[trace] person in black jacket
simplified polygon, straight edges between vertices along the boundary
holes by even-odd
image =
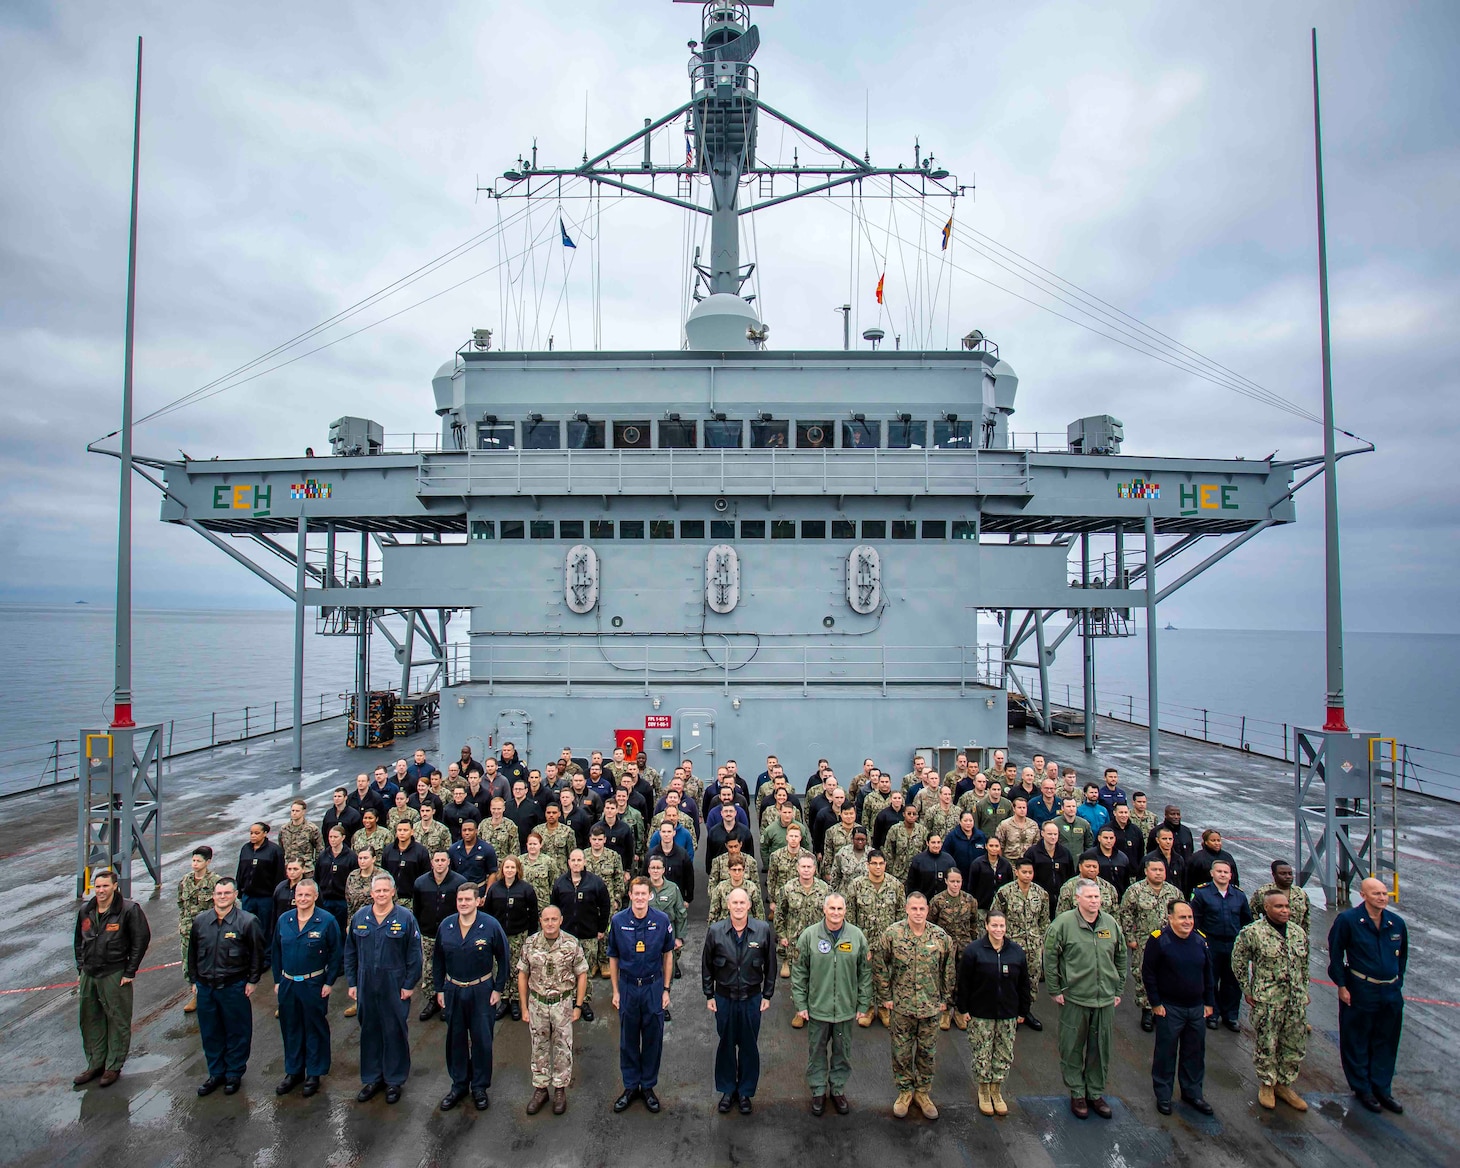
[[[1177,899],[1168,905],[1166,925],[1154,931],[1145,945],[1140,976],[1156,1020],[1156,1039],[1153,1053],[1152,1078],[1158,1112],[1170,1115],[1173,1080],[1179,1075],[1182,1100],[1204,1115],[1212,1115],[1213,1109],[1203,1098],[1205,1037],[1201,1020],[1214,1020],[1215,980],[1210,945],[1196,928],[1192,907]]]
[[[543,804],[529,794],[527,783],[519,780],[513,783],[511,796],[506,802],[504,809],[504,817],[517,825],[519,836],[519,846],[525,851],[527,836],[533,829],[544,822]]]
[[[760,1071],[758,1040],[762,1013],[769,1007],[776,985],[776,937],[769,922],[749,918],[750,896],[744,889],[735,889],[727,896],[728,917],[709,926],[702,952],[702,987],[709,1011],[715,1016],[719,1042],[715,1059],[715,1087],[721,1094],[717,1110],[723,1114],[738,1102],[740,1113],[750,1115]]]
[[[461,823],[468,819],[478,824],[483,817],[477,805],[470,800],[465,787],[458,787],[452,791],[452,801],[447,804],[442,815],[442,821],[447,827],[454,841],[461,838]],[[511,817],[510,806],[506,814]]]
[[[508,937],[510,961],[515,969],[520,956],[524,939],[539,928],[540,909],[534,887],[522,878],[520,859],[516,856],[506,856],[500,861],[499,878],[488,887],[483,909],[500,923]],[[516,1022],[521,1020],[520,988],[516,978],[511,978],[499,1010],[499,1019],[509,1014]]]
[[[970,809],[962,812],[958,825],[950,829],[944,836],[943,849],[959,868],[964,878],[965,892],[970,890],[972,868],[975,862],[983,857],[986,838],[977,828],[974,812]]]
[[[1024,951],[1019,944],[1007,939],[1007,920],[997,908],[986,917],[985,934],[966,947],[959,964],[956,991],[956,1009],[968,1017],[968,1030],[978,1084],[980,1111],[986,1115],[1005,1115],[1008,1109],[1000,1090],[1012,1065],[1017,1024],[1029,1015],[1031,1007],[1030,973]]]
[[[237,890],[242,909],[257,918],[265,948],[265,970],[270,962],[268,953],[274,918],[274,893],[279,883],[286,879],[283,853],[277,844],[268,838],[269,825],[261,821],[250,825],[249,842],[242,847],[236,873]]]
[[[1126,856],[1128,865],[1128,879],[1137,879],[1143,870],[1141,863],[1147,851],[1145,837],[1137,825],[1130,819],[1130,809],[1127,803],[1117,802],[1112,810],[1112,825],[1116,835],[1116,847]]]
[[[1193,889],[1212,880],[1211,869],[1216,862],[1223,861],[1229,865],[1230,881],[1233,885],[1240,885],[1237,864],[1234,857],[1222,845],[1221,832],[1210,827],[1202,832],[1202,843],[1187,860],[1187,879]]]
[[[508,790],[519,779],[525,782],[529,771],[516,752],[515,744],[509,741],[502,744],[500,757],[498,761],[499,774],[505,779]]]
[[[589,832],[596,819],[595,809],[584,802],[579,801],[573,790],[569,789],[561,792],[559,797],[562,811],[562,820],[573,832],[579,848],[584,849],[588,847]]]
[[[1052,913],[1064,883],[1074,874],[1074,861],[1068,849],[1061,843],[1058,825],[1053,819],[1042,825],[1040,840],[1031,845],[1026,854],[1034,866],[1034,882],[1048,893]]]
[[[1010,863],[1002,857],[1002,841],[996,836],[985,839],[985,856],[977,860],[970,866],[965,889],[978,903],[980,909],[985,912],[991,908],[998,889],[1014,880],[1014,872]]]
[[[133,1009],[133,983],[150,941],[150,927],[140,905],[119,895],[117,875],[106,867],[92,874],[93,894],[77,915],[73,945],[79,980],[79,1022],[88,1068],[72,1080],[78,1087],[98,1078],[98,1086],[107,1087],[116,1082],[129,1052]]]
[[[742,852],[748,856],[754,856],[755,837],[748,827],[738,821],[734,803],[721,805],[705,834],[705,868],[708,875],[716,858],[727,851],[727,841],[731,838],[738,838],[742,844]]]
[[[1118,896],[1123,896],[1130,882],[1130,863],[1126,855],[1117,847],[1117,833],[1113,824],[1107,823],[1096,834],[1096,846],[1083,852],[1079,860],[1095,859],[1099,865],[1099,877],[1105,879],[1115,887]]]
[[[342,938],[348,923],[348,911],[346,885],[349,874],[359,866],[354,850],[346,846],[345,827],[343,823],[335,823],[326,834],[327,848],[316,858],[313,876],[319,888],[320,907],[334,917],[340,926]]]
[[[602,830],[605,836],[606,846],[619,855],[626,877],[634,873],[636,856],[635,849],[636,843],[633,829],[619,817],[619,810],[616,799],[605,803],[602,818],[592,825],[590,836],[595,831]]]
[[[957,867],[952,858],[942,850],[943,837],[935,833],[929,836],[925,850],[919,853],[910,863],[905,888],[906,893],[917,891],[922,893],[929,902],[945,888],[947,873]]]
[[[348,806],[359,817],[363,817],[364,810],[373,808],[380,820],[384,820],[387,816],[390,805],[386,803],[382,795],[371,782],[369,774],[361,774],[357,776],[355,790],[349,793],[346,801]]]
[[[434,957],[435,941],[441,922],[456,914],[456,890],[468,880],[452,868],[448,851],[440,848],[430,858],[431,870],[416,878],[412,890],[412,905],[422,937],[423,968],[422,983],[427,992],[427,1001],[419,1015],[419,1021],[427,1021],[441,1010],[434,992]]]
[[[1253,921],[1249,900],[1232,878],[1230,864],[1225,860],[1215,860],[1210,869],[1212,880],[1195,888],[1190,899],[1196,926],[1209,943],[1215,980],[1215,997],[1216,1013],[1206,1019],[1207,1028],[1215,1030],[1223,1022],[1232,1033],[1240,1032],[1239,1019],[1241,990],[1231,965],[1231,958],[1236,937],[1240,930]]]
[[[320,824],[321,836],[328,843],[330,831],[336,823],[342,824],[344,829],[344,839],[348,842],[362,826],[362,814],[348,803],[348,793],[344,787],[339,787],[334,790],[332,797],[332,806],[325,813]]]
[[[229,877],[220,877],[215,887],[213,908],[198,914],[190,929],[188,966],[197,986],[197,1021],[209,1074],[197,1090],[199,1096],[207,1096],[222,1086],[225,1094],[237,1093],[251,1051],[252,1015],[250,1001],[268,961],[262,929],[256,917],[237,905],[238,884]]]
[[[1156,839],[1157,835],[1163,827],[1171,830],[1173,837],[1173,846],[1185,861],[1189,861],[1194,851],[1194,840],[1190,829],[1181,824],[1181,811],[1178,805],[1167,805],[1164,810],[1164,818],[1151,833],[1146,843],[1150,850],[1158,850]],[[1168,880],[1172,876],[1168,870]]]
[[[1168,882],[1181,890],[1184,896],[1189,896],[1191,891],[1187,876],[1187,862],[1179,848],[1174,845],[1174,830],[1165,824],[1161,824],[1152,833],[1153,844],[1150,851],[1143,860],[1140,870],[1144,871],[1144,861],[1153,857],[1160,858],[1165,865]]]
[[[676,884],[686,905],[692,903],[695,885],[695,875],[692,861],[684,849],[675,843],[675,825],[666,821],[662,823],[656,836],[650,840],[649,855],[658,855],[664,860],[664,877]]]
[[[550,902],[563,913],[562,930],[582,941],[585,952],[591,952],[607,931],[612,913],[612,901],[605,882],[593,872],[586,870],[583,850],[574,848],[568,856],[568,872],[558,878],[552,889]],[[592,983],[591,978],[583,1001],[582,1018],[590,1023],[594,1020],[591,1004]]]
[[[413,909],[412,897],[416,880],[431,870],[431,859],[424,846],[413,839],[413,828],[409,820],[400,820],[396,826],[396,843],[385,849],[380,865],[395,879],[397,891],[396,902],[397,906],[408,910]]]

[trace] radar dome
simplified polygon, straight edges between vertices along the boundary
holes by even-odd
[[[696,305],[685,322],[685,334],[690,350],[712,351],[749,350],[758,347],[747,335],[747,329],[761,329],[761,323],[753,308],[741,297],[728,293],[714,293]]]
[[[455,404],[454,379],[456,372],[456,359],[454,358],[440,365],[432,379],[432,387],[435,400],[435,411],[439,417],[449,413]]]

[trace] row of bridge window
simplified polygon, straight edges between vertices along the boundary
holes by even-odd
[[[732,540],[858,540],[959,540],[976,540],[977,527],[973,520],[915,519],[829,519],[710,519],[618,519],[564,520],[542,519],[519,520],[472,519],[468,528],[472,540],[645,540],[725,541]]]

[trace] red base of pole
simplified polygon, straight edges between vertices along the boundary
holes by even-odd
[[[1345,709],[1341,706],[1328,706],[1327,711],[1327,716],[1323,727],[1324,731],[1347,732],[1349,728],[1345,719]]]
[[[114,714],[111,724],[111,728],[134,728],[136,724],[132,716],[132,708],[130,704],[116,704],[114,708]]]

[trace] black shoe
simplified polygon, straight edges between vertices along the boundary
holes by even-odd
[[[440,1100],[439,1109],[444,1112],[454,1109],[468,1094],[468,1090],[453,1088]]]
[[[402,1094],[402,1088],[398,1085],[391,1085],[386,1088],[385,1097],[386,1103],[392,1105],[398,1103]]]
[[[673,972],[673,979],[679,979],[682,977],[682,973],[679,968],[675,968]]]
[[[626,1088],[613,1104],[613,1112],[622,1114],[639,1095],[639,1089],[635,1087],[633,1088]]]
[[[279,1083],[275,1089],[277,1095],[282,1096],[289,1093],[304,1080],[304,1075],[300,1074],[287,1074]]]
[[[1374,1095],[1358,1093],[1357,1097],[1361,1105],[1366,1109],[1374,1113],[1381,1113],[1382,1107],[1378,1099]]]
[[[1210,1116],[1214,1115],[1214,1110],[1210,1104],[1202,1097],[1189,1097],[1182,1095],[1182,1102],[1203,1115]]]
[[[1223,1023],[1227,1029],[1233,1033],[1240,1033],[1241,1028],[1238,1019],[1226,1019]]]
[[[363,1103],[370,1101],[373,1097],[384,1089],[384,1083],[378,1081],[372,1083],[364,1084],[357,1094],[357,1101]]]
[[[1215,1016],[1211,1016],[1206,1019],[1206,1026],[1208,1030],[1215,1031],[1220,1027],[1221,1021]]]
[[[718,1112],[722,1114],[728,1114],[735,1102],[736,1097],[734,1093],[728,1093],[722,1095],[718,1102],[717,1107]]]
[[[650,1113],[657,1114],[661,1109],[661,1104],[652,1088],[643,1088],[642,1095],[646,1108]]]
[[[236,1079],[227,1079],[223,1085],[223,1091],[225,1095],[234,1095],[241,1089],[241,1082]]]
[[[502,1021],[508,1018],[511,1014],[511,1004],[503,1001],[496,1010],[496,1021]]]
[[[321,1085],[320,1080],[318,1076],[310,1076],[305,1079],[303,1089],[301,1095],[306,1098],[311,1097],[319,1092]]]
[[[220,1077],[210,1076],[203,1083],[198,1086],[196,1094],[200,1097],[204,1097],[211,1094],[223,1085],[223,1081]]]
[[[811,1098],[811,1111],[814,1116],[819,1117],[824,1114],[825,1106],[825,1095],[816,1095]]]
[[[521,1022],[521,1006],[519,1001],[513,1000],[510,1005],[510,1015],[513,1021]]]
[[[473,1094],[473,1099],[474,1105],[477,1111],[484,1111],[488,1109],[490,1105],[489,1097],[487,1091],[484,1090]]]
[[[749,1115],[752,1111],[752,1103],[750,1097],[740,1097],[738,1101],[738,1109],[742,1115]]]
[[[1042,1021],[1032,1015],[1026,1015],[1023,1024],[1032,1031],[1037,1032],[1042,1031],[1043,1027]]]
[[[850,1109],[849,1103],[843,1094],[833,1093],[831,1099],[834,1108],[838,1114],[843,1115],[848,1114]]]
[[[1142,1030],[1149,1033],[1154,1031],[1155,1025],[1153,1010],[1149,1009],[1143,1009],[1142,1012],[1140,1025]]]
[[[670,1008],[665,1008],[664,1012],[664,1021],[667,1023],[672,1021],[672,1016]]]
[[[595,1018],[591,1003],[585,1002],[581,1010],[581,1019],[586,1022],[593,1022]]]
[[[1391,1095],[1375,1092],[1375,1096],[1382,1107],[1398,1115],[1402,1115],[1404,1111],[1403,1105]]]
[[[423,1022],[428,1021],[442,1009],[433,995],[428,999],[427,1005],[419,1012],[419,1020]]]
[[[1159,1113],[1164,1116],[1170,1116],[1173,1111],[1172,1102],[1168,1099],[1156,1099],[1156,1107]]]

